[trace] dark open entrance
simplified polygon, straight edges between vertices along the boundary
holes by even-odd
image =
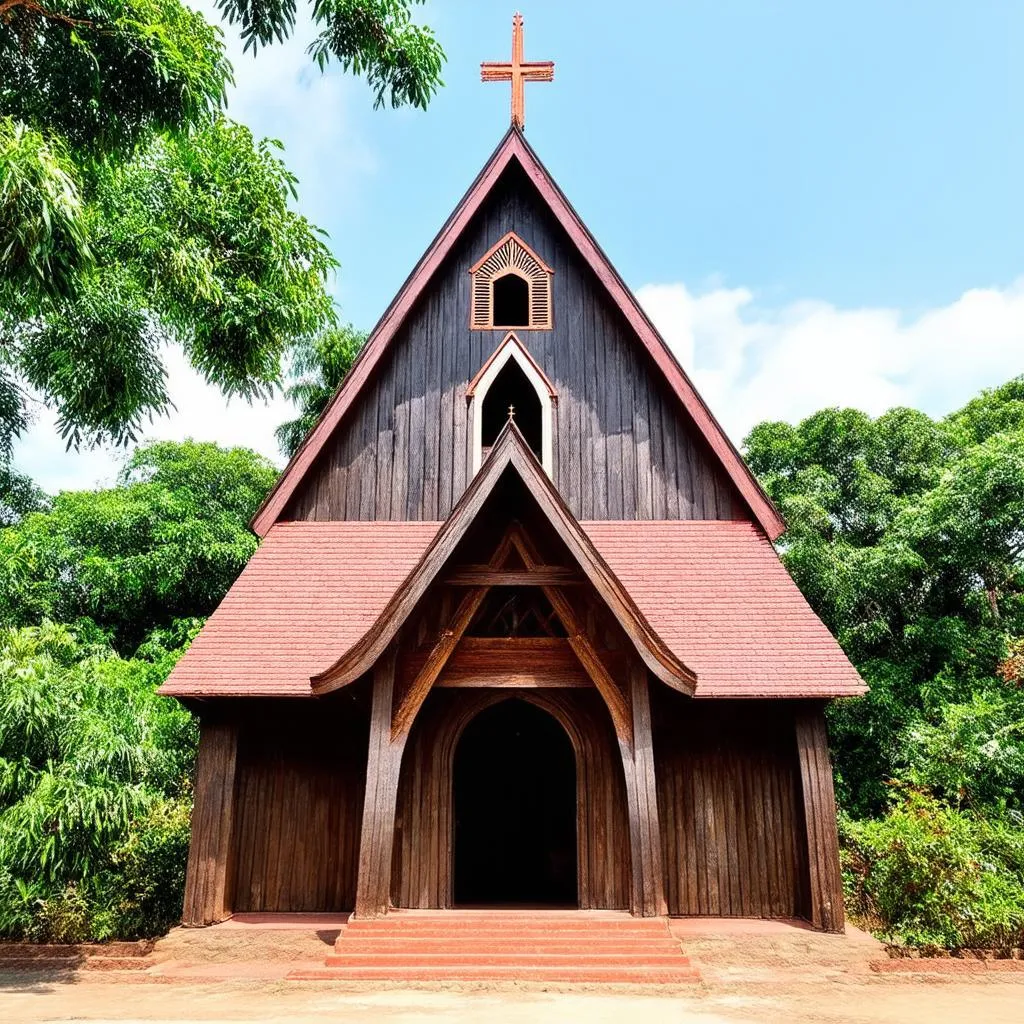
[[[466,728],[455,751],[453,788],[454,814],[454,898],[456,905],[577,905],[576,774],[574,750],[563,728],[550,714],[524,701],[511,699],[484,710]]]

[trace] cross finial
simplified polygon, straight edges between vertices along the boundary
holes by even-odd
[[[513,423],[515,416],[515,408],[514,404],[510,404],[508,408],[508,420]]]
[[[552,81],[554,76],[554,65],[553,61],[531,62],[523,62],[523,17],[518,11],[513,17],[512,56],[511,62],[481,62],[481,80],[485,82],[496,81],[512,81],[511,124],[521,130],[525,127],[525,114],[524,81]]]

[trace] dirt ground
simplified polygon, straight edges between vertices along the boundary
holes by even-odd
[[[1024,1020],[1024,972],[965,977],[877,974],[869,964],[885,954],[874,940],[857,932],[843,938],[799,930],[709,933],[679,928],[685,950],[701,971],[701,982],[671,991],[603,991],[578,987],[549,992],[512,985],[390,989],[364,982],[361,990],[330,983],[244,980],[200,984],[151,982],[83,974],[65,978],[38,973],[0,974],[0,1023],[11,1024],[66,1021],[109,1022],[187,1022],[214,1024],[244,1020],[250,1024],[338,1024],[424,1024],[428,1022],[536,1024],[577,1021],[593,1024],[800,1024],[975,1024],[1022,1024]],[[170,962],[186,952],[209,960],[232,959],[242,947],[248,955],[258,954],[267,936],[233,936],[231,944],[211,929],[201,937],[179,931],[163,941],[155,955]],[[320,952],[330,936],[276,934],[272,944],[289,960]]]

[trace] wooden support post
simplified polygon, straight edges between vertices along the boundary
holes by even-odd
[[[795,717],[795,735],[800,769],[809,871],[810,919],[813,926],[827,932],[843,933],[845,923],[833,777],[828,748],[827,730],[822,705],[811,704],[798,708]]]
[[[374,669],[367,772],[360,845],[355,914],[359,918],[384,917],[390,905],[391,871],[397,795],[402,756],[408,732],[392,738],[392,709],[394,698],[396,652],[393,644],[381,657]]]
[[[182,921],[185,926],[203,926],[226,920],[232,913],[231,873],[232,841],[235,808],[235,785],[238,739],[237,724],[204,722],[200,725],[200,737],[195,776],[191,833]]]
[[[647,671],[642,664],[632,663],[629,680],[632,726],[632,735],[617,730],[626,784],[631,854],[631,912],[638,916],[659,916],[667,913],[662,866],[660,825],[658,811]]]

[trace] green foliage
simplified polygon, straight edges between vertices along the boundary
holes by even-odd
[[[155,137],[128,159],[92,168],[83,203],[92,263],[88,270],[79,267],[71,294],[57,300],[13,278],[0,291],[16,314],[0,319],[0,339],[15,368],[59,409],[59,428],[71,444],[132,441],[145,420],[168,409],[162,348],[169,342],[182,344],[196,369],[225,392],[251,399],[269,396],[278,384],[281,360],[288,348],[333,321],[334,313],[324,285],[335,264],[318,230],[288,207],[297,185],[269,142],[256,143],[248,129],[216,116],[186,135]]]
[[[780,554],[808,600],[838,638],[872,689],[865,698],[837,703],[829,711],[838,793],[846,813],[842,827],[849,910],[895,942],[932,947],[1008,946],[1024,941],[1024,400],[1024,377],[982,395],[939,422],[910,409],[895,409],[874,420],[855,410],[823,410],[797,425],[761,423],[746,440],[749,462],[789,521]]]
[[[0,265],[12,281],[46,295],[65,296],[73,292],[78,275],[91,260],[85,211],[77,167],[58,138],[49,138],[7,116],[0,118]]]
[[[0,624],[29,625],[48,619],[69,623],[88,617],[110,635],[117,650],[129,653],[155,628],[209,615],[257,547],[247,523],[275,480],[276,471],[268,461],[246,449],[223,449],[211,443],[159,442],[138,449],[126,464],[119,486],[107,490],[61,493],[46,510],[26,515],[17,524],[0,531]]]
[[[217,29],[179,0],[49,0],[44,6],[26,3],[13,6],[0,21],[0,112],[53,138],[63,138],[69,148],[101,160],[131,151],[137,143],[155,133],[185,131],[199,124],[223,104],[232,73]]]
[[[781,546],[783,560],[813,607],[837,636],[872,688],[866,699],[838,705],[829,712],[841,799],[848,811],[857,816],[882,812],[887,804],[885,780],[899,776],[920,779],[929,774],[921,759],[936,758],[940,745],[933,730],[984,729],[977,716],[1004,729],[1021,713],[1017,692],[999,673],[1009,648],[1024,632],[1024,377],[982,395],[940,422],[908,409],[896,409],[875,420],[853,410],[823,410],[795,427],[774,422],[757,426],[746,442],[749,461],[790,524]],[[1009,757],[997,788],[1008,807],[1024,807],[1024,777]],[[945,771],[935,762],[935,786],[955,800],[953,778],[938,782]],[[1001,751],[1014,731],[997,740]]]
[[[13,525],[30,512],[45,511],[49,506],[49,500],[43,491],[27,476],[7,467],[0,467],[0,527]]]
[[[261,141],[220,114],[232,76],[220,31],[180,0],[4,0],[0,17],[0,328],[0,465],[9,461],[12,441],[27,427],[25,382],[58,412],[59,429],[69,445],[133,442],[146,421],[169,409],[164,358],[167,344],[181,345],[195,368],[227,394],[257,400],[277,390],[286,353],[336,324],[327,284],[335,266],[322,233],[290,208],[298,184],[268,140]],[[321,68],[331,59],[370,82],[379,104],[424,106],[439,86],[443,55],[430,30],[412,23],[413,0],[315,0],[311,11],[321,33],[311,50]],[[242,24],[242,35],[253,49],[291,33],[296,4],[221,0],[221,11]]]
[[[189,777],[197,732],[191,716],[178,703],[157,697],[155,691],[180,653],[151,642],[145,656],[126,660],[113,653],[93,627],[76,630],[44,620],[41,626],[0,630],[0,934],[51,941],[75,941],[159,933],[179,914],[188,818]]]
[[[285,396],[297,406],[300,413],[298,417],[279,426],[275,433],[282,452],[289,458],[294,455],[327,406],[357,357],[366,340],[366,335],[347,326],[326,331],[316,336],[305,339],[295,348],[290,372],[291,382],[285,389]]]
[[[442,83],[440,73],[445,57],[431,30],[412,22],[411,9],[425,0],[312,0],[312,19],[320,32],[308,51],[323,71],[330,59],[336,59],[345,71],[364,77],[375,93],[375,107],[389,103],[394,107],[410,105],[424,109]],[[217,0],[217,6],[231,23],[239,22],[246,50],[282,41],[290,35],[295,26],[296,0]]]
[[[1006,949],[1024,944],[1024,832],[1019,817],[1013,821],[954,809],[930,796],[911,790],[901,796],[882,818],[859,821],[841,818],[847,910],[872,925],[883,937],[902,945],[950,949],[975,948]]]

